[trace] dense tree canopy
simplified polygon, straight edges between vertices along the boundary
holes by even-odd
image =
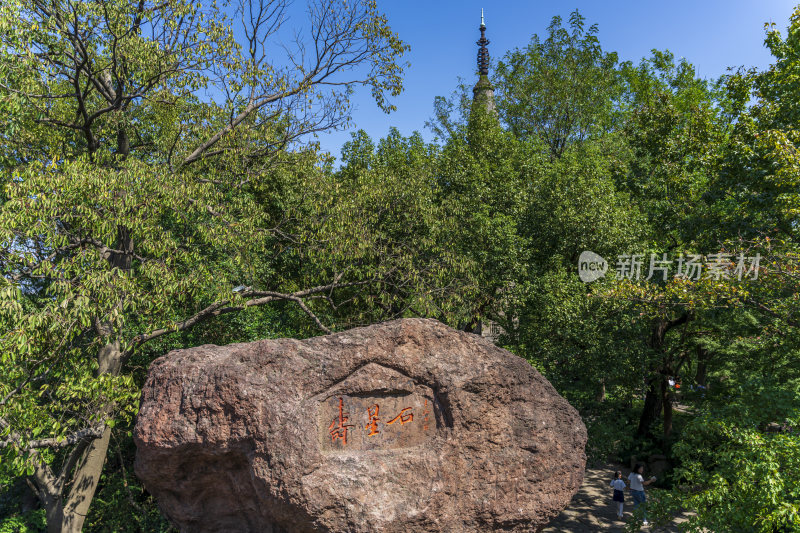
[[[548,37],[542,41],[536,34],[525,49],[509,52],[497,66],[496,83],[498,87],[500,115],[517,138],[527,138],[533,136],[541,138],[554,157],[559,157],[570,144],[581,141],[609,130],[614,126],[616,101],[622,88],[616,67],[617,57],[615,53],[603,53],[597,37],[598,28],[595,24],[586,29],[584,17],[576,10],[570,16],[568,29],[563,27],[561,17],[554,17],[548,29]]]
[[[3,200],[0,212],[1,315],[0,436],[3,475],[28,475],[46,512],[49,531],[80,531],[100,478],[114,425],[128,423],[137,410],[138,391],[128,362],[146,343],[217,316],[280,300],[293,302],[321,329],[328,332],[308,301],[316,297],[334,298],[335,289],[372,283],[382,272],[358,268],[358,250],[349,251],[361,234],[325,209],[336,194],[312,150],[288,150],[298,137],[346,122],[350,87],[368,85],[380,107],[391,110],[388,98],[402,90],[399,58],[406,49],[372,2],[310,2],[307,41],[297,40],[283,58],[273,56],[270,38],[283,29],[288,3],[278,0],[241,1],[230,15],[243,24],[234,32],[229,16],[216,5],[173,0],[165,2],[5,2],[0,9],[0,82]],[[323,242],[327,253],[324,263],[314,260]]]
[[[638,63],[620,63],[576,10],[565,25],[559,17],[526,47],[506,53],[493,76],[498,112],[472,104],[467,84],[450,99],[436,98],[431,123],[437,142],[393,130],[381,140],[356,131],[342,149],[341,165],[304,142],[310,133],[348,123],[350,88],[366,84],[384,111],[401,89],[404,45],[372,1],[310,1],[310,38],[277,58],[267,43],[281,32],[288,4],[280,0],[243,2],[225,9],[181,0],[132,3],[33,0],[0,5],[0,271],[0,512],[9,510],[2,527],[62,530],[166,530],[169,526],[130,473],[134,447],[128,434],[145,371],[152,359],[174,348],[284,336],[300,337],[398,317],[423,316],[475,333],[491,321],[503,327],[498,342],[531,362],[579,409],[590,431],[589,460],[628,462],[631,456],[666,455],[672,467],[652,496],[654,522],[682,508],[693,510],[690,531],[792,531],[800,527],[800,243],[800,161],[797,154],[800,47],[800,9],[795,11],[786,35],[769,25],[765,41],[775,61],[765,72],[741,69],[717,80],[700,79],[689,61],[657,49]],[[606,277],[588,284],[578,277],[578,259],[587,250],[608,260]],[[680,395],[669,383],[682,380]]]

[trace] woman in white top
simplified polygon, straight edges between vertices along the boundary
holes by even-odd
[[[656,480],[655,475],[648,480],[646,482],[643,477],[644,465],[640,464],[636,464],[633,471],[630,474],[628,478],[630,483],[630,487],[634,502],[634,513],[640,504],[645,504],[646,498],[644,486],[651,484]],[[646,525],[648,524],[646,513],[646,506],[642,505],[643,524]]]

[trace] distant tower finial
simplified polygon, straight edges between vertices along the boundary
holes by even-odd
[[[487,46],[490,42],[485,36],[486,26],[485,26],[483,9],[482,9],[480,30],[481,34],[480,40],[475,43],[479,45],[478,58],[478,70],[480,75],[488,75],[489,57]]]
[[[487,46],[490,41],[485,37],[486,28],[484,16],[484,11],[482,8],[481,12],[480,39],[476,43],[479,47],[477,58],[477,62],[479,78],[473,89],[473,109],[477,106],[484,108],[496,116],[496,111],[493,88],[488,76],[489,70],[489,53]]]

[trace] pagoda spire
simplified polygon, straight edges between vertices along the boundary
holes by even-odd
[[[481,11],[481,23],[479,29],[481,33],[481,37],[476,43],[479,47],[477,60],[478,66],[478,71],[480,75],[488,75],[489,59],[489,54],[487,46],[490,42],[485,35],[486,28],[483,8]]]
[[[487,46],[490,42],[486,37],[486,28],[483,8],[481,11],[480,38],[476,43],[479,47],[477,58],[477,63],[479,79],[473,90],[473,107],[479,103],[492,113],[496,111],[493,88],[488,78],[489,68],[489,52]]]

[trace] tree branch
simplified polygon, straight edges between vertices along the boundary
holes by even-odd
[[[225,314],[240,311],[250,307],[254,307],[281,300],[292,301],[298,304],[307,315],[314,320],[318,327],[327,333],[331,332],[305,304],[303,298],[316,294],[327,292],[343,288],[366,285],[373,282],[374,280],[358,282],[338,283],[338,275],[334,282],[324,285],[289,293],[285,293],[270,291],[249,291],[241,294],[246,298],[250,298],[240,305],[229,306],[231,300],[225,300],[213,303],[194,315],[183,320],[168,328],[162,328],[146,333],[140,334],[132,339],[130,349],[126,351],[123,357],[127,358],[135,348],[165,334],[186,330],[207,319]]]
[[[10,436],[4,441],[0,442],[0,449],[4,448],[12,444],[16,444],[22,448],[29,451],[41,448],[51,448],[55,449],[73,445],[84,440],[90,440],[102,436],[103,432],[103,425],[91,428],[85,428],[68,435],[64,439],[52,438],[33,440],[24,445],[21,445],[21,439],[16,433],[17,439]]]

